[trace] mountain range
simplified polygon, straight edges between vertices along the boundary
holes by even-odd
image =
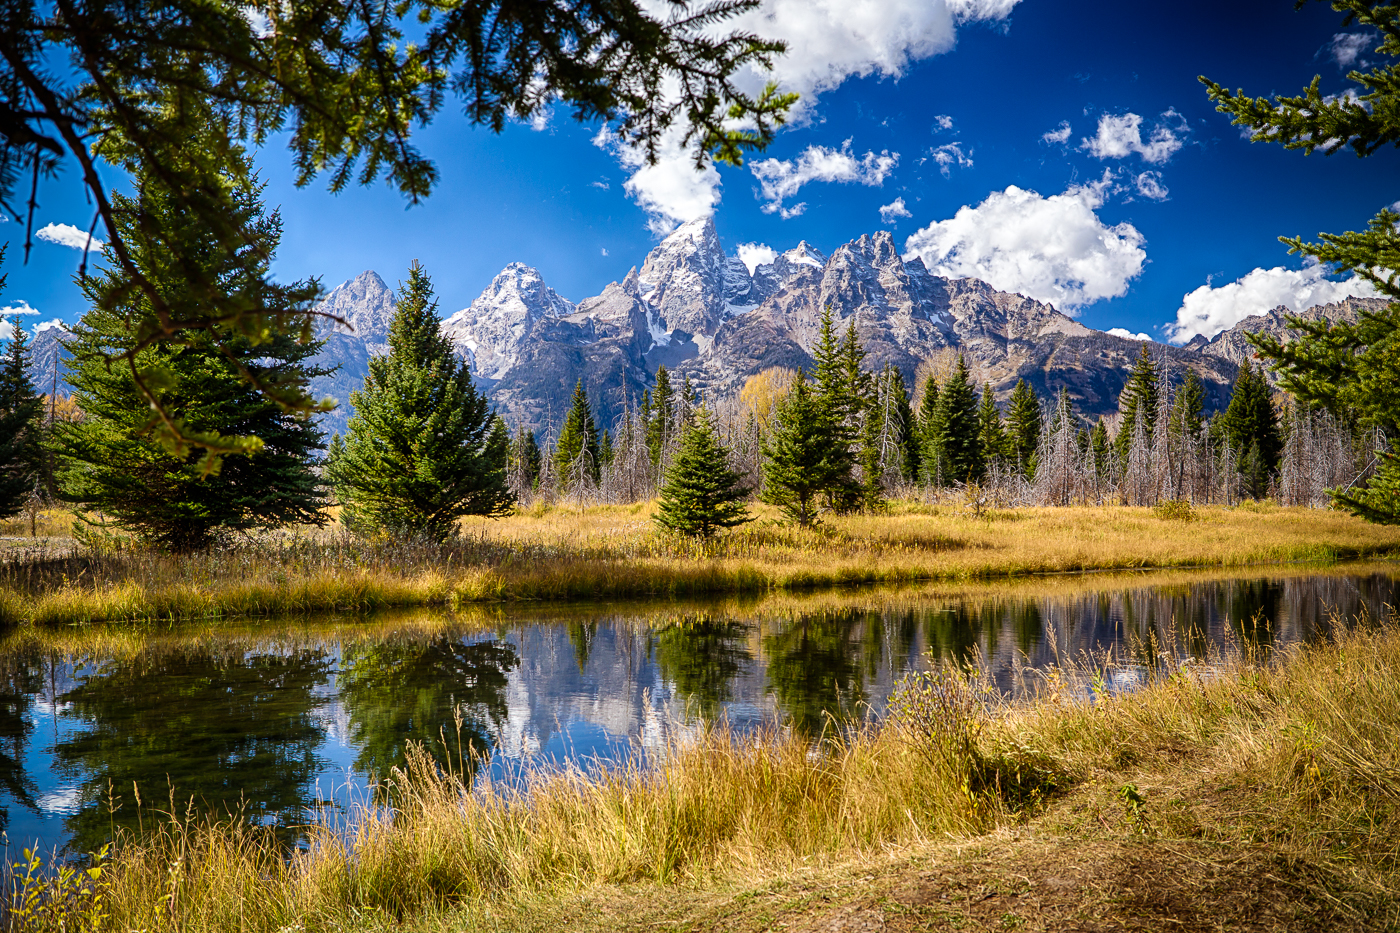
[[[863,236],[827,254],[804,242],[753,266],[725,252],[709,218],[684,224],[659,244],[626,277],[576,304],[557,294],[533,267],[513,262],[500,272],[474,302],[443,320],[442,331],[470,365],[474,378],[507,421],[548,435],[557,428],[577,380],[582,379],[601,424],[608,425],[629,405],[636,405],[661,364],[715,400],[736,393],[747,378],[771,366],[809,367],[824,309],[829,307],[841,334],[853,320],[872,369],[896,365],[912,390],[919,363],[943,351],[962,352],[977,383],[989,382],[1002,402],[1021,378],[1047,399],[1066,387],[1079,413],[1091,419],[1114,412],[1140,342],[1091,329],[1045,304],[971,279],[951,279],[931,274],[919,259],[903,259],[887,230]],[[312,392],[342,403],[326,420],[327,430],[343,431],[349,417],[349,394],[362,384],[370,357],[385,351],[395,295],[377,272],[367,271],[330,291],[319,308],[345,323],[323,319],[317,334],[327,342],[315,362],[337,371],[312,383]],[[1201,377],[1208,411],[1225,405],[1240,363],[1253,352],[1244,334],[1259,330],[1290,337],[1284,307],[1245,320],[1209,340],[1198,337],[1183,347],[1153,346],[1167,357],[1178,379],[1187,368]],[[61,328],[49,327],[35,336],[31,375],[42,392],[64,374]],[[1353,320],[1360,310],[1385,306],[1378,299],[1351,299],[1310,309],[1305,317]]]

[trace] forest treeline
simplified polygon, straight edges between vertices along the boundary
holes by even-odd
[[[429,275],[415,262],[399,291],[386,354],[372,359],[345,435],[327,439],[315,419],[266,390],[269,385],[303,386],[324,373],[311,362],[321,346],[307,322],[301,336],[251,333],[236,342],[190,339],[138,349],[178,376],[161,390],[162,411],[153,413],[127,359],[136,339],[125,326],[125,304],[147,301],[121,268],[87,276],[81,285],[91,305],[70,342],[72,398],[40,397],[27,378],[28,337],[16,321],[0,369],[0,518],[64,502],[76,509],[78,537],[95,544],[145,543],[176,552],[204,548],[225,534],[296,524],[325,525],[332,511],[350,532],[446,539],[466,515],[499,515],[540,502],[629,503],[660,497],[659,524],[703,537],[748,520],[747,498],[769,501],[796,524],[813,524],[824,513],[879,509],[889,497],[948,498],[980,508],[1024,505],[1222,503],[1271,497],[1286,505],[1325,505],[1330,491],[1364,482],[1387,447],[1385,434],[1362,421],[1304,406],[1271,389],[1262,369],[1246,361],[1225,410],[1207,413],[1196,373],[1176,370],[1144,343],[1113,418],[1089,423],[1076,412],[1066,389],[1046,400],[1020,380],[1003,411],[990,384],[977,385],[964,357],[950,350],[922,365],[911,392],[898,368],[870,368],[852,320],[841,335],[828,307],[809,372],[774,368],[751,377],[735,397],[711,401],[661,367],[651,387],[611,424],[600,426],[581,380],[559,429],[544,439],[495,415],[441,329]],[[241,223],[262,240],[236,255],[210,248],[201,277],[235,285],[264,279],[281,233],[278,214],[265,212],[256,185],[240,194]],[[116,197],[114,210],[147,283],[174,293],[188,286],[188,270],[164,263],[162,241],[145,237],[137,218],[162,205],[160,183],[146,181],[135,199]],[[262,439],[248,452],[211,461],[196,444],[173,450],[152,435],[156,417],[169,417],[190,437],[238,435]],[[298,307],[305,284],[265,290],[268,307]],[[181,234],[191,240],[213,235],[191,224]],[[168,224],[180,224],[178,207],[167,197]]]

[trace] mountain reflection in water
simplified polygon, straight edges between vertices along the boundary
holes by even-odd
[[[455,618],[429,614],[367,619],[297,620],[173,631],[103,630],[88,635],[16,633],[0,646],[0,823],[13,850],[35,843],[79,853],[99,848],[118,829],[137,831],[159,811],[214,813],[274,826],[290,845],[318,811],[369,799],[368,778],[404,765],[409,742],[422,743],[438,762],[512,774],[539,760],[605,761],[639,748],[659,749],[696,721],[722,718],[741,730],[777,720],[814,735],[836,722],[879,715],[900,676],[935,659],[979,660],[1005,691],[1030,670],[1110,648],[1129,660],[1146,643],[1198,658],[1225,642],[1282,645],[1325,635],[1334,616],[1378,615],[1395,600],[1395,570],[1374,567],[1229,578],[1083,578],[951,591],[868,591],[739,603],[553,608],[530,613],[483,610]]]

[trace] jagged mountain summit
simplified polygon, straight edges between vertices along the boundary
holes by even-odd
[[[830,307],[841,330],[853,321],[874,369],[889,364],[900,368],[910,386],[920,362],[947,347],[965,353],[978,381],[989,381],[1004,398],[1022,377],[1047,397],[1066,385],[1084,415],[1112,413],[1139,344],[1092,330],[1038,301],[994,290],[983,282],[935,277],[916,259],[904,261],[888,231],[863,236],[826,255],[805,242],[751,269],[736,256],[726,254],[710,218],[682,225],[650,252],[641,265],[597,296],[572,304],[547,287],[537,270],[515,262],[502,271],[476,301],[443,323],[482,386],[506,418],[547,434],[557,427],[575,382],[582,378],[604,425],[638,402],[662,363],[714,398],[736,393],[747,378],[771,366],[809,366],[824,309]],[[1237,367],[1231,360],[1176,348],[1164,348],[1175,364],[1197,370],[1213,403],[1224,402]]]
[[[602,424],[609,425],[629,406],[637,405],[661,364],[716,400],[737,392],[749,377],[771,366],[810,367],[824,308],[830,308],[840,331],[853,323],[866,350],[868,367],[898,366],[912,390],[919,363],[944,351],[963,352],[977,382],[989,382],[1003,401],[1021,378],[1047,399],[1066,386],[1080,413],[1090,418],[1113,413],[1140,343],[1088,328],[1044,303],[970,279],[949,279],[931,274],[919,259],[903,259],[887,230],[862,236],[826,254],[805,242],[752,267],[724,250],[711,219],[684,224],[654,248],[624,279],[574,304],[548,286],[537,269],[513,262],[500,272],[475,301],[445,319],[442,330],[468,362],[480,387],[506,419],[549,436],[561,422],[576,381],[582,378]],[[328,342],[315,362],[338,371],[312,382],[313,393],[342,403],[324,420],[328,431],[343,431],[348,421],[350,393],[362,385],[371,356],[385,351],[395,295],[378,274],[368,271],[330,291],[320,308],[346,323],[318,322],[317,334]],[[1198,339],[1184,347],[1159,347],[1179,375],[1189,367],[1205,385],[1208,408],[1225,404],[1240,363],[1252,351],[1242,336],[1253,329],[1285,334],[1283,308],[1247,320],[1209,341]],[[35,384],[49,385],[63,334],[46,330],[35,344]],[[1307,311],[1309,316],[1353,319],[1358,310],[1385,304],[1375,300],[1353,299]]]
[[[1315,306],[1297,315],[1284,306],[1279,306],[1267,312],[1247,317],[1232,327],[1217,334],[1209,339],[1198,335],[1185,345],[1202,353],[1227,360],[1239,366],[1247,359],[1254,359],[1256,350],[1246,337],[1251,334],[1266,334],[1287,343],[1297,339],[1302,333],[1288,325],[1287,318],[1296,316],[1308,321],[1328,320],[1355,324],[1362,312],[1380,312],[1390,304],[1388,299],[1370,298],[1347,298],[1337,302]],[[1272,384],[1277,384],[1278,376],[1272,368],[1265,368],[1266,376]]]

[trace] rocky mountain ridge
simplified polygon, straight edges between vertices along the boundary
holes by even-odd
[[[1091,329],[1045,304],[971,279],[950,279],[930,274],[920,260],[901,257],[888,230],[862,236],[826,254],[804,242],[752,268],[725,251],[710,219],[686,223],[654,248],[621,282],[610,283],[599,295],[571,303],[549,287],[536,269],[517,261],[504,268],[473,303],[447,317],[442,325],[481,387],[507,420],[548,435],[558,427],[576,381],[582,378],[601,423],[608,426],[628,406],[636,406],[662,364],[714,399],[734,394],[749,377],[771,366],[810,367],[824,309],[829,307],[841,332],[854,321],[871,369],[894,365],[912,390],[920,363],[942,352],[963,352],[977,382],[989,382],[1002,401],[1022,377],[1047,399],[1066,386],[1082,416],[1112,415],[1140,343]],[[362,385],[370,356],[386,351],[394,294],[377,273],[367,271],[330,291],[320,308],[345,322],[323,321],[317,332],[327,343],[315,362],[337,371],[312,383],[312,391],[342,403],[325,421],[329,431],[345,430],[350,393]],[[1208,408],[1225,404],[1239,365],[1252,351],[1243,335],[1256,329],[1288,335],[1283,308],[1241,322],[1208,342],[1200,337],[1183,347],[1158,346],[1178,375],[1192,368],[1205,385]],[[1307,316],[1353,319],[1358,310],[1385,304],[1373,299],[1353,299],[1309,310]],[[45,367],[40,371],[40,339],[35,341],[35,375],[50,383],[62,332],[45,331]]]

